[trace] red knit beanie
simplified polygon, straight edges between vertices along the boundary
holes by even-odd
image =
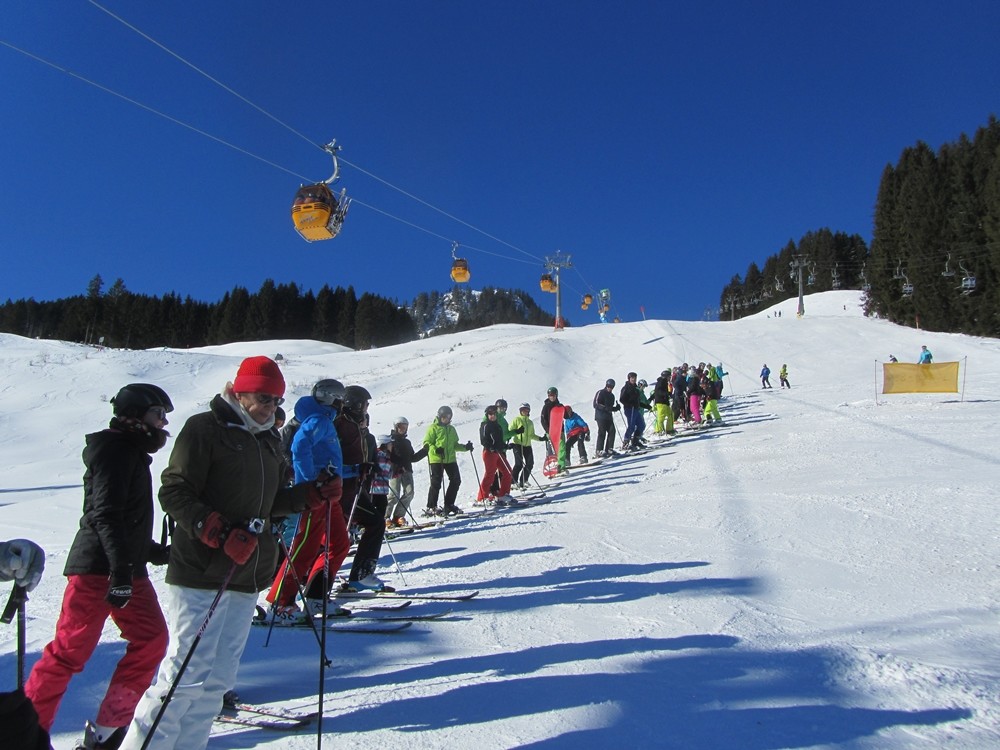
[[[260,393],[278,396],[283,396],[285,389],[284,379],[276,363],[271,359],[265,356],[257,356],[244,359],[239,367],[236,377],[233,382],[233,389],[235,393]]]

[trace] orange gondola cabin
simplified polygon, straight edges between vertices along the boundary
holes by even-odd
[[[297,192],[290,211],[296,231],[308,242],[332,239],[340,232],[347,210],[346,191],[342,191],[339,200],[324,182],[301,187]]]

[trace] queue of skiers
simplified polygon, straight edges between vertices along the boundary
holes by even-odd
[[[413,523],[414,463],[427,458],[430,473],[424,517],[460,515],[458,453],[474,451],[473,441],[460,439],[450,406],[440,406],[415,451],[406,416],[395,417],[390,433],[372,435],[368,411],[373,396],[363,387],[324,377],[294,404],[294,416],[279,434],[286,383],[277,363],[268,357],[248,357],[202,413],[189,417],[176,437],[161,482],[158,502],[167,515],[160,541],[154,540],[151,455],[168,444],[167,415],[174,408],[168,395],[155,384],[135,383],[124,386],[112,401],[113,417],[107,429],[86,436],[83,517],[64,569],[68,582],[55,634],[24,686],[43,730],[49,730],[72,676],[81,671],[96,647],[106,619],[114,620],[128,644],[79,747],[85,749],[138,748],[195,750],[206,747],[213,722],[235,682],[237,669],[262,592],[273,624],[298,624],[329,612],[337,574],[349,555],[354,528],[357,547],[343,591],[392,591],[375,573],[387,530]],[[509,423],[503,397],[485,408],[478,433],[483,465],[476,502],[501,505],[515,503],[512,491],[526,489],[534,479],[534,443],[544,443],[547,463],[566,471],[575,452],[580,463],[587,463],[591,429],[577,409],[560,403],[557,387],[548,388],[536,427],[527,401]],[[612,378],[593,397],[597,437],[594,458],[615,456],[615,413],[624,423],[622,450],[635,450],[645,443],[645,412],[654,412],[654,435],[674,435],[676,424],[721,423],[717,403],[722,391],[722,366],[684,364],[661,372],[649,397],[646,382],[630,371],[616,399]],[[148,577],[148,565],[165,565],[165,615]]]

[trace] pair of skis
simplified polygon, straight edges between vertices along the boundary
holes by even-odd
[[[309,726],[318,716],[318,712],[302,713],[265,705],[241,703],[224,705],[222,711],[215,719],[216,723],[249,727],[280,731],[293,731]]]

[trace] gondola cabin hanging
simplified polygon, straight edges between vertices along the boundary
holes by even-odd
[[[340,195],[336,197],[329,186],[339,178],[339,165],[336,154],[339,149],[333,140],[323,148],[332,155],[334,163],[334,173],[327,181],[300,187],[295,196],[291,210],[291,215],[295,229],[305,240],[311,242],[331,239],[337,236],[343,225],[350,202],[346,195],[346,189],[341,190]]]
[[[541,274],[540,283],[540,287],[542,291],[549,292],[554,292],[556,289],[556,285],[551,274],[547,273]]]
[[[459,242],[453,242],[452,247],[452,255],[453,261],[450,274],[453,281],[457,283],[464,283],[468,282],[471,276],[467,259],[457,257],[457,250],[459,246]]]
[[[451,270],[451,276],[452,280],[458,283],[464,283],[469,281],[471,275],[469,269],[467,260],[463,258],[456,258],[453,262]]]

